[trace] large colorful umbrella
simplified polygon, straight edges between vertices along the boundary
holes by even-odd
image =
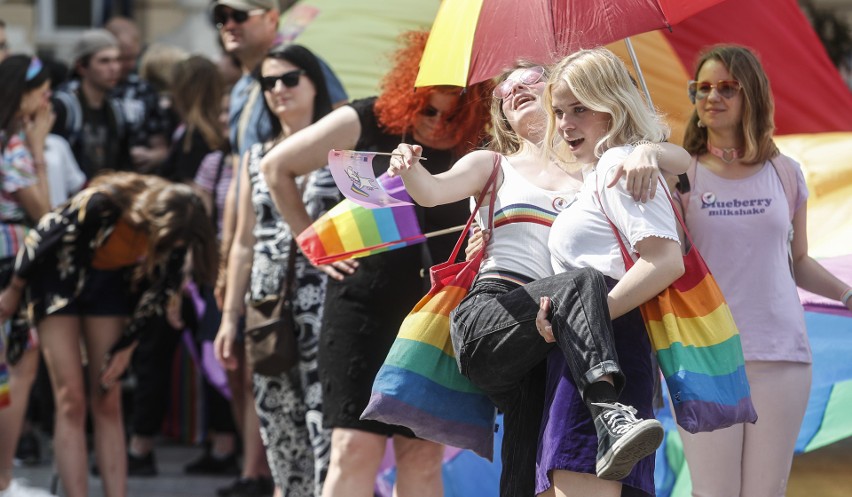
[[[450,85],[465,87],[495,76],[521,58],[543,63],[554,61],[580,48],[588,48],[616,41],[632,35],[673,25],[722,0],[581,0],[528,0],[522,3],[515,0],[444,0],[435,19],[422,60],[415,86]]]
[[[428,29],[434,19],[440,4],[439,0],[302,0],[282,15],[281,29],[290,39],[309,48],[328,62],[341,80],[351,99],[360,98],[377,94],[379,80],[390,68],[390,62],[387,57],[397,46],[397,39],[402,32],[415,29]]]

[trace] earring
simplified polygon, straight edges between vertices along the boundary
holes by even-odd
[[[697,127],[702,128],[706,127],[705,126],[705,124],[699,119],[697,122]]]

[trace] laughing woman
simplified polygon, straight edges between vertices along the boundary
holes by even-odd
[[[544,91],[544,105],[549,117],[545,141],[551,153],[559,155],[561,145],[565,145],[583,170],[584,182],[575,202],[559,214],[553,224],[548,243],[555,273],[591,267],[604,274],[609,288],[607,301],[616,341],[616,351],[626,379],[619,402],[635,407],[619,413],[625,418],[653,418],[652,404],[654,383],[650,344],[638,306],[652,298],[682,275],[684,269],[673,210],[665,195],[659,195],[643,204],[635,201],[622,178],[611,188],[607,188],[624,158],[640,144],[663,151],[659,143],[666,139],[668,131],[657,115],[647,108],[622,61],[610,51],[600,48],[580,51],[567,57],[556,65]],[[622,481],[606,481],[595,476],[595,465],[599,448],[597,441],[603,419],[589,416],[563,358],[551,353],[548,364],[547,387],[547,405],[539,444],[537,492],[548,495],[613,497],[621,495],[654,495],[653,453],[639,461]],[[629,248],[640,255],[631,269],[626,271],[616,236],[621,236]],[[540,319],[550,316],[549,307],[543,304]],[[625,425],[611,428],[619,434]]]

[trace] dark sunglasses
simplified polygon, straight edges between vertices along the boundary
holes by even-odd
[[[432,118],[440,116],[440,117],[444,122],[449,123],[456,117],[457,113],[455,110],[451,113],[448,113],[444,111],[441,111],[431,105],[428,105],[419,111],[421,115],[427,118]]]
[[[265,91],[272,91],[275,87],[279,79],[285,87],[290,88],[298,86],[300,81],[300,77],[306,72],[300,69],[281,74],[278,76],[266,76],[259,79],[261,87]]]
[[[263,14],[267,11],[263,9],[256,9],[249,11],[215,9],[213,12],[213,21],[217,29],[222,29],[227,23],[229,19],[238,24],[244,24],[250,17]]]
[[[493,91],[493,96],[498,99],[504,99],[511,94],[514,86],[519,83],[528,86],[536,83],[540,81],[544,74],[544,68],[540,66],[535,66],[524,70],[514,77],[511,76],[496,86]]]
[[[739,82],[735,80],[720,80],[715,85],[708,82],[689,81],[688,86],[688,94],[690,99],[693,104],[698,100],[702,100],[707,98],[714,88],[720,96],[726,99],[733,98],[742,88]]]

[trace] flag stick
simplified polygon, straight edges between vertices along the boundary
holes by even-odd
[[[452,227],[427,233],[422,236],[429,238],[446,234],[455,233],[460,231],[464,229],[466,225],[461,225]]]

